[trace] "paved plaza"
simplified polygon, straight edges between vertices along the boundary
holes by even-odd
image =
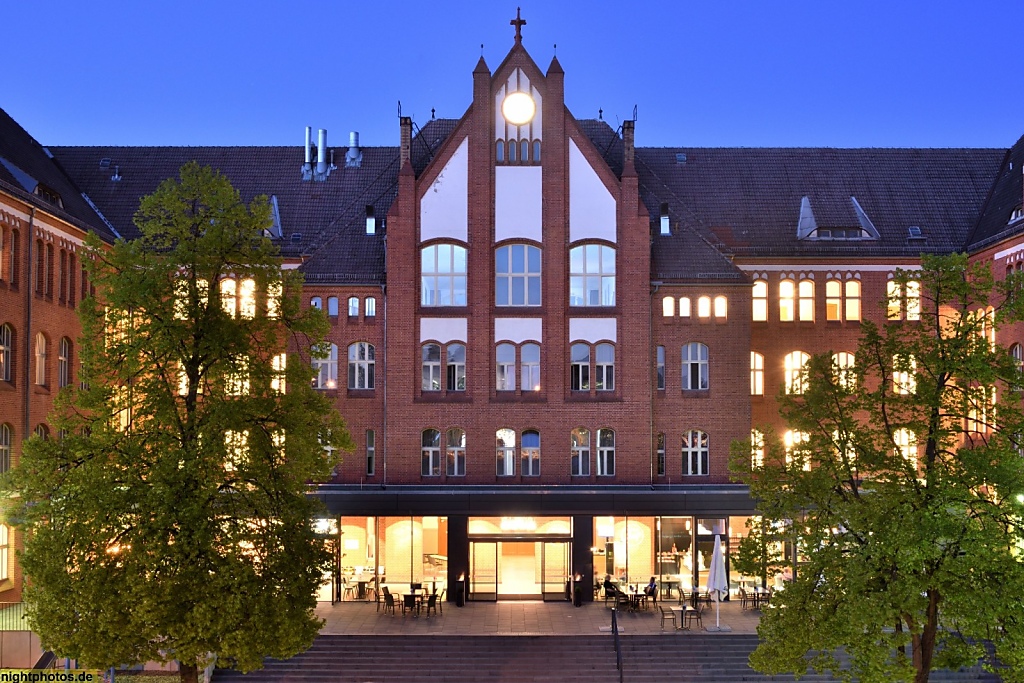
[[[492,602],[470,602],[460,608],[452,602],[445,602],[438,614],[412,616],[410,612],[403,616],[400,605],[393,616],[378,609],[375,602],[347,601],[335,604],[319,603],[316,613],[327,622],[321,630],[322,635],[414,634],[419,635],[597,635],[607,632],[611,624],[612,612],[601,600],[577,608],[568,602],[516,601]],[[703,618],[704,630],[675,631],[667,620],[663,625],[661,611],[656,607],[618,614],[619,629],[625,635],[658,634],[686,636],[697,632],[704,633],[715,624],[715,606],[705,607]],[[760,615],[757,610],[743,609],[738,601],[721,603],[720,623],[731,628],[732,634],[755,634]],[[672,601],[658,603],[666,607],[678,605]]]

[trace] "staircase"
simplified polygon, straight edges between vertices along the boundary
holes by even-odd
[[[308,651],[286,661],[268,660],[264,669],[245,675],[232,670],[216,669],[212,683],[619,683],[612,637],[606,633],[590,637],[568,636],[319,636]],[[731,683],[745,681],[794,681],[792,676],[765,676],[750,669],[746,659],[758,642],[755,635],[667,635],[622,636],[624,683]],[[1000,680],[976,669],[965,671],[932,673],[931,682],[948,683],[963,681],[995,682]],[[834,680],[828,676],[809,674],[799,680],[814,683]]]

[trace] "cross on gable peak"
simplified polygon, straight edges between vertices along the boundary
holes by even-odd
[[[522,40],[521,30],[522,26],[526,24],[526,20],[522,19],[520,15],[521,8],[517,6],[517,13],[516,18],[510,21],[510,25],[515,26],[515,44],[521,44]]]

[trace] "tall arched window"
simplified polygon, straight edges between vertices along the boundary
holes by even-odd
[[[688,297],[680,297],[678,301],[678,313],[680,318],[691,318],[691,299]]]
[[[514,391],[516,387],[516,374],[515,370],[516,356],[516,350],[514,345],[507,343],[503,343],[496,346],[496,391]]]
[[[540,345],[533,343],[525,343],[520,347],[521,367],[521,387],[523,392],[532,391],[540,391],[541,387],[540,362]]]
[[[810,471],[811,467],[810,456],[806,445],[809,439],[808,433],[794,430],[787,430],[783,436],[783,443],[785,451],[786,466],[790,466],[796,463],[800,463],[803,471]]]
[[[781,281],[779,285],[779,321],[793,321],[795,317],[795,309],[796,287],[793,280],[786,279]]]
[[[329,317],[337,317],[339,314],[339,298],[335,296],[327,297],[327,306],[326,310]]]
[[[348,309],[347,313],[349,317],[358,317],[359,313],[360,299],[354,296],[348,298]]]
[[[515,473],[515,464],[516,434],[514,430],[504,428],[496,430],[496,472],[497,476],[513,476]]]
[[[421,437],[421,476],[440,476],[440,432],[435,429],[427,429],[422,432]]]
[[[71,340],[66,337],[62,337],[59,343],[58,354],[58,387],[62,388],[71,384]]]
[[[524,476],[539,476],[541,463],[540,436],[539,432],[535,430],[527,430],[522,433],[521,449],[521,474]]]
[[[690,430],[683,433],[682,448],[682,456],[685,475],[709,475],[709,439],[707,433],[699,430]]]
[[[596,345],[595,354],[595,367],[596,391],[613,391],[615,387],[614,375],[615,369],[615,348],[613,344],[604,343]]]
[[[806,383],[806,365],[810,358],[807,353],[800,351],[795,351],[786,355],[784,359],[784,381],[785,393],[790,394],[801,394],[804,392]]]
[[[255,282],[252,278],[241,279],[239,285],[238,304],[239,316],[242,318],[251,319],[255,317],[256,309],[256,291]]]
[[[465,432],[461,429],[454,428],[447,430],[446,436],[446,476],[465,476],[466,472],[466,441]]]
[[[913,355],[905,354],[903,355],[895,355],[893,358],[893,392],[897,394],[911,394],[916,393],[916,359]]]
[[[338,367],[338,348],[336,344],[331,343],[325,357],[318,357],[314,356],[312,362],[316,374],[313,379],[313,387],[317,389],[333,389],[337,388]]]
[[[541,249],[535,246],[522,244],[514,244],[500,247],[495,252],[495,302],[497,306],[539,306],[541,302]]]
[[[764,358],[762,354],[755,352],[750,352],[751,366],[751,395],[760,396],[764,394]]]
[[[375,346],[365,342],[357,342],[348,347],[348,380],[349,389],[375,389]]]
[[[7,472],[11,468],[12,444],[12,432],[10,426],[6,424],[0,424],[0,474]]]
[[[710,318],[711,314],[711,298],[707,296],[702,296],[698,298],[698,317],[702,319]]]
[[[36,362],[35,371],[35,384],[42,386],[46,385],[47,378],[46,374],[47,350],[47,341],[45,335],[40,331],[36,336],[35,358]]]
[[[421,305],[426,306],[465,306],[467,302],[467,251],[465,247],[452,244],[437,244],[421,248]]]
[[[799,283],[798,288],[798,306],[799,320],[804,321],[814,321],[814,281],[809,278],[802,278]]]
[[[1021,391],[1024,387],[1024,347],[1019,343],[1014,343],[1010,348],[1011,355],[1015,362],[1017,371],[1015,379],[1012,385],[1012,389],[1016,391]]]
[[[586,244],[570,249],[570,306],[615,306],[615,276],[616,272],[615,257],[615,249],[609,246],[594,244]]]
[[[589,391],[590,387],[590,344],[578,343],[571,346],[571,353],[570,382],[572,391]]]
[[[705,390],[709,388],[708,348],[705,344],[697,342],[692,342],[682,345],[682,390]]]
[[[615,434],[613,430],[605,428],[598,431],[597,476],[615,476]]]
[[[662,304],[663,311],[662,312],[663,317],[673,317],[675,314],[675,298],[672,296],[663,297]]]
[[[753,284],[752,297],[752,317],[753,321],[767,321],[768,301],[768,289],[766,280],[755,280]]]
[[[727,297],[719,295],[714,298],[714,318],[723,319],[727,317]]]
[[[421,378],[421,390],[424,392],[436,392],[441,390],[441,348],[439,344],[429,343],[421,346]]]
[[[13,343],[13,328],[8,324],[3,324],[0,328],[0,381],[10,382],[12,377]]]
[[[271,390],[277,394],[282,394],[286,393],[286,378],[287,354],[283,352],[279,354],[274,355],[271,360]],[[337,353],[335,348],[335,358]]]
[[[571,457],[570,470],[571,476],[590,476],[590,440],[591,438],[589,430],[581,428],[572,429],[571,436]]]
[[[446,349],[446,383],[447,391],[454,392],[461,392],[466,390],[466,349],[464,344],[449,344]]]
[[[852,390],[856,385],[855,358],[854,354],[847,352],[840,352],[833,355],[832,361],[833,369],[837,383],[845,389]]]

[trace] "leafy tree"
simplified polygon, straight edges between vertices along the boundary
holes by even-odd
[[[931,669],[973,665],[986,656],[984,641],[992,642],[1005,681],[1024,681],[1024,642],[1021,495],[1024,490],[1021,439],[1024,432],[1020,392],[1020,368],[1009,352],[994,343],[994,331],[1021,320],[1024,307],[1016,275],[996,284],[987,266],[969,265],[965,255],[924,258],[922,270],[898,273],[896,291],[912,291],[920,283],[920,321],[888,322],[881,326],[864,321],[853,374],[834,365],[830,356],[814,357],[807,367],[803,395],[780,395],[782,418],[807,438],[788,453],[777,442],[768,446],[762,466],[751,467],[749,442],[733,444],[733,473],[748,484],[766,521],[788,525],[801,559],[794,578],[765,611],[758,631],[762,641],[750,660],[755,669],[774,673],[840,669],[836,650],[843,647],[851,665],[839,674],[868,681],[928,680]]]
[[[763,588],[767,586],[769,578],[780,572],[787,566],[782,550],[786,539],[783,534],[766,519],[754,516],[748,519],[747,525],[748,531],[747,535],[741,539],[731,560],[732,570],[742,575],[757,578]]]
[[[46,648],[96,668],[150,661],[179,661],[182,681],[192,681],[214,657],[248,671],[260,667],[265,656],[288,657],[309,647],[321,624],[314,613],[316,591],[330,558],[310,524],[322,506],[307,494],[309,482],[326,480],[336,464],[332,449],[351,446],[344,424],[325,398],[312,391],[309,352],[320,350],[327,327],[324,316],[299,304],[300,281],[295,271],[283,271],[275,248],[262,232],[271,221],[264,197],[246,206],[226,178],[192,162],[143,200],[134,219],[143,236],[105,248],[94,240],[85,259],[100,296],[81,302],[81,389],[62,394],[52,419],[63,438],[27,441],[20,465],[5,484],[12,497],[8,514],[27,534],[21,561],[28,579],[25,593],[30,622]],[[280,355],[291,345],[286,364]]]

